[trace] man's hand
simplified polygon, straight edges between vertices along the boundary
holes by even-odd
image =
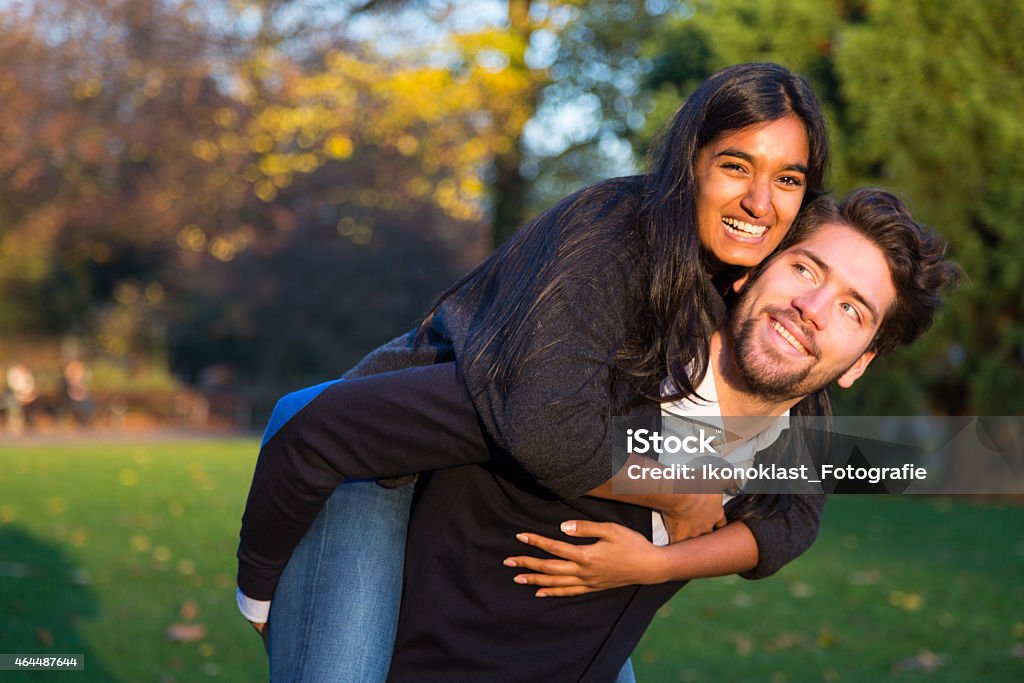
[[[721,493],[711,493],[707,494],[673,494],[668,506],[660,511],[671,543],[705,534],[725,526],[727,522],[724,512]]]
[[[268,642],[269,630],[266,623],[259,623],[250,621],[251,626],[259,633],[264,644],[264,648],[268,650]]]

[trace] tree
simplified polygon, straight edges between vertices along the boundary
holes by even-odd
[[[917,213],[950,239],[953,254],[966,270],[971,283],[952,299],[949,311],[939,330],[905,357],[909,377],[915,377],[930,406],[945,412],[1012,414],[1024,411],[1024,394],[1018,390],[1024,380],[1024,274],[1024,249],[1013,227],[1024,208],[1024,190],[1018,181],[1024,168],[1024,156],[1016,152],[1024,146],[1024,80],[1024,47],[1012,37],[1024,29],[1024,7],[1014,2],[904,3],[876,0],[868,5],[863,22],[847,26],[842,35],[842,49],[836,55],[836,69],[848,107],[850,178],[894,187],[911,199]]]
[[[1024,70],[1024,51],[1014,37],[1024,26],[1024,8],[1013,2],[902,3],[890,0],[816,2],[809,0],[718,0],[694,4],[695,12],[667,20],[647,44],[654,67],[650,83],[661,112],[666,101],[678,102],[700,79],[726,64],[764,60],[780,62],[810,78],[830,121],[833,150],[833,183],[839,195],[864,184],[883,186],[906,198],[916,215],[950,239],[952,256],[965,267],[971,284],[954,295],[935,329],[916,345],[875,363],[871,379],[840,395],[841,407],[864,414],[907,413],[925,410],[951,414],[1022,411],[1024,396],[1016,389],[1024,379],[1024,324],[1021,301],[1024,249],[1011,235],[1016,218],[1024,207],[1024,192],[1015,181],[1022,169],[1021,155],[1010,152],[1024,144],[1024,85],[1018,75]]]

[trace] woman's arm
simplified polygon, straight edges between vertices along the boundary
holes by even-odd
[[[521,574],[514,577],[515,582],[542,587],[535,593],[539,597],[565,597],[630,585],[642,585],[727,575],[751,570],[757,565],[758,551],[753,535],[743,522],[734,522],[712,533],[663,546],[656,546],[639,533],[619,524],[579,520],[563,523],[562,531],[570,536],[598,538],[594,544],[579,545],[558,541],[534,534],[518,534],[518,540],[563,559],[542,559],[526,556],[511,557],[505,560],[506,566],[523,568],[537,573]]]
[[[568,596],[627,585],[658,583],[673,580],[688,580],[736,573],[745,578],[754,579],[769,576],[804,552],[816,539],[826,495],[793,495],[788,510],[769,518],[734,521],[712,533],[662,546],[656,546],[642,535],[621,525],[588,521],[571,521],[563,525],[563,532],[573,537],[596,537],[598,542],[582,546],[546,538],[532,533],[521,534],[520,540],[561,559],[543,559],[527,556],[506,558],[506,565],[528,569],[535,573],[516,576],[518,582],[541,586],[538,596]]]
[[[497,256],[505,261],[492,267],[475,286],[468,286],[446,299],[441,311],[466,383],[485,427],[497,444],[542,485],[562,499],[580,497],[612,477],[611,416],[611,373],[618,353],[644,307],[643,274],[636,272],[637,253],[644,248],[634,229],[639,200],[634,182],[620,178],[594,187],[561,203],[537,220],[546,227],[531,226]],[[513,370],[495,378],[495,367]]]
[[[388,477],[486,461],[489,450],[473,406],[452,362],[336,382],[316,393],[297,412],[286,396],[275,410],[287,413],[274,417],[261,448],[243,518],[238,553],[239,567],[238,584],[244,595],[257,600],[269,600],[291,552],[308,529],[328,497],[342,480]]]

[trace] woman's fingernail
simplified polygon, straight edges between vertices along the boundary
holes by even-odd
[[[542,592],[537,592],[534,596],[540,598],[547,597],[547,594]]]
[[[529,542],[529,537],[524,533],[519,533],[515,535],[516,539],[522,542],[527,543]]]
[[[521,575],[517,575],[519,576],[514,577],[514,581],[518,584],[525,584],[527,583],[527,579],[523,576]]]
[[[561,528],[562,532],[568,534],[575,533],[576,529],[576,523],[573,521],[569,521],[561,523]]]
[[[516,567],[517,565],[516,561],[512,558],[506,558],[503,562],[504,565],[510,567]]]

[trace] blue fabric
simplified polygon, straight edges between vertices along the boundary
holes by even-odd
[[[271,682],[325,683],[329,682],[383,683],[386,679],[393,648],[401,597],[405,547],[413,485],[388,490],[373,482],[346,483],[337,488],[311,528],[293,553],[276,589],[271,606],[268,641]]]
[[[620,671],[614,683],[637,683],[633,668],[630,659],[627,659],[623,667]]]
[[[269,420],[261,444],[261,448],[290,420],[300,411],[322,393],[325,389],[342,380],[338,379],[326,382],[288,394],[280,399],[276,405]]]

